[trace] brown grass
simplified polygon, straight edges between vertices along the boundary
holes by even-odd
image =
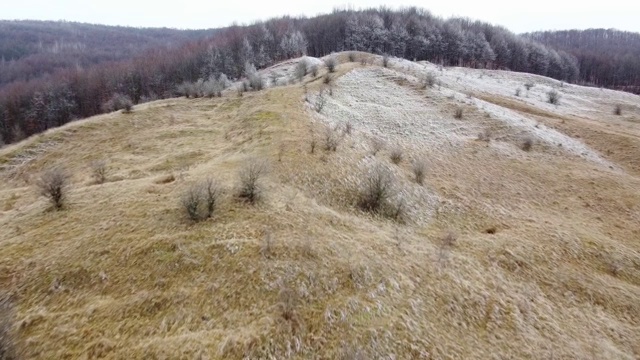
[[[453,153],[429,157],[429,173],[422,188],[413,183],[409,167],[392,167],[409,198],[413,192],[434,189],[438,211],[429,221],[400,225],[386,219],[366,216],[353,207],[353,174],[369,150],[343,145],[338,152],[326,153],[327,163],[308,151],[310,127],[320,135],[322,129],[308,118],[301,87],[288,86],[212,99],[174,99],[139,105],[132,114],[111,113],[75,123],[0,150],[0,210],[0,267],[0,286],[15,295],[16,342],[26,345],[24,359],[99,358],[188,358],[233,359],[246,358],[419,358],[427,354],[432,358],[579,358],[632,359],[640,353],[640,298],[638,209],[640,181],[637,175],[603,170],[576,158],[551,154],[509,157],[497,156],[490,147],[462,146]],[[255,156],[266,157],[273,167],[263,183],[269,194],[259,206],[245,206],[235,201],[222,201],[217,209],[215,224],[189,225],[176,200],[188,184],[214,174],[224,188],[236,188],[238,170]],[[73,175],[72,205],[63,213],[43,211],[46,205],[28,185],[38,173],[60,160]],[[92,187],[86,154],[99,154],[109,160],[110,182]],[[623,138],[587,121],[567,121],[567,130],[590,134],[589,141],[598,144],[597,133]],[[453,246],[444,247],[445,267],[437,260],[449,228],[457,236]],[[262,255],[267,227],[271,235],[269,258]],[[630,149],[640,143],[634,134],[621,143]],[[154,182],[168,173],[176,173],[174,180],[161,185]],[[403,227],[401,248],[393,238],[398,226]],[[500,231],[487,236],[485,224],[497,224]],[[338,66],[336,78],[349,69],[352,63]],[[348,141],[367,141],[357,130]],[[284,143],[283,162],[275,161]],[[636,133],[635,123],[624,131]],[[309,87],[322,86],[320,78]]]

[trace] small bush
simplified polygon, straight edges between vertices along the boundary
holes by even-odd
[[[436,84],[436,77],[432,72],[428,72],[430,73],[426,74],[422,81],[422,88],[424,89],[432,87]]]
[[[90,165],[92,173],[92,176],[96,184],[100,184],[104,183],[107,179],[107,165],[105,161],[103,160],[99,160],[95,161],[93,161]]]
[[[351,122],[347,122],[345,123],[344,132],[347,136],[348,135],[352,134],[353,130],[353,126]]]
[[[132,110],[133,104],[131,100],[128,96],[117,93],[115,93],[107,102],[102,105],[103,111],[108,112],[112,112],[120,110],[123,110],[123,112],[129,112]]]
[[[556,90],[552,90],[547,93],[547,99],[550,104],[558,105],[560,99],[560,95]]]
[[[521,95],[521,89],[519,88],[517,88],[515,92],[515,96],[518,97],[522,96]]]
[[[240,187],[238,193],[239,198],[251,204],[257,203],[260,199],[262,195],[262,188],[260,184],[260,179],[267,173],[267,167],[264,161],[253,159],[246,164],[239,172]]]
[[[337,61],[334,55],[331,55],[324,61],[328,71],[331,73],[335,72],[335,70],[337,66]]]
[[[389,65],[389,56],[386,54],[384,54],[382,58],[382,63],[383,67],[387,68]]]
[[[191,185],[183,195],[181,203],[189,218],[193,221],[201,221],[212,217],[219,202],[222,193],[219,186],[217,184],[213,179],[210,178],[198,184]]]
[[[65,203],[66,199],[69,177],[66,171],[62,167],[57,167],[48,170],[43,173],[38,183],[41,195],[42,195],[48,198],[56,210],[62,209]]]
[[[522,141],[520,145],[520,147],[523,151],[527,151],[527,152],[531,150],[533,146],[534,142],[532,137],[526,136]]]
[[[614,114],[619,116],[622,115],[622,109],[620,105],[616,105],[614,109]]]
[[[326,99],[324,94],[324,90],[321,90],[317,96],[315,100],[314,107],[315,111],[319,113],[322,111],[326,103]]]
[[[401,148],[400,147],[396,147],[392,149],[389,156],[392,163],[397,165],[402,162],[403,158],[403,152]]]
[[[455,246],[458,238],[454,232],[450,231],[442,236],[439,240],[439,245],[438,260],[442,266],[445,264],[448,258],[451,251]]]
[[[524,85],[524,86],[526,89],[528,91],[536,85],[532,82],[526,82]]]
[[[14,360],[18,359],[16,346],[12,328],[13,326],[13,307],[7,298],[0,293],[0,360]]]
[[[308,61],[306,57],[299,60],[294,69],[294,77],[300,81],[307,75],[308,71]]]
[[[326,85],[330,85],[331,84],[333,79],[332,78],[328,73],[327,75],[325,75],[323,79],[323,83]]]
[[[477,139],[480,141],[490,142],[491,136],[491,132],[489,129],[485,129],[485,130],[479,133]]]
[[[348,58],[349,62],[355,62],[356,60],[356,54],[353,52],[349,52],[348,54]]]
[[[414,175],[416,183],[420,185],[423,185],[425,176],[426,176],[427,166],[425,162],[423,161],[418,160],[414,160],[412,163],[412,171]]]
[[[457,106],[454,112],[454,118],[457,119],[462,119],[463,117],[463,108]]]
[[[388,204],[393,195],[393,177],[391,171],[387,168],[380,164],[378,164],[370,169],[363,177],[359,195],[359,206],[362,210],[370,212],[381,212]]]
[[[324,147],[325,151],[331,151],[336,152],[342,138],[339,133],[337,128],[332,128],[328,126],[325,128]]]
[[[383,140],[379,138],[372,138],[371,141],[371,152],[373,156],[376,156],[378,152],[382,150],[384,148],[385,144]]]
[[[312,65],[309,71],[310,73],[314,78],[318,76],[318,74],[319,70],[317,65]]]

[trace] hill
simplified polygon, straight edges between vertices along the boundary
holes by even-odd
[[[216,98],[176,98],[136,105],[131,113],[114,112],[71,123],[0,150],[0,285],[15,316],[6,329],[25,358],[238,358],[466,358],[585,358],[634,359],[640,355],[640,234],[637,225],[640,221],[640,98],[632,94],[565,84],[556,80],[530,74],[440,66],[391,58],[385,68],[381,57],[363,53],[341,53],[335,74],[325,82],[326,67],[295,82],[299,58],[262,70],[261,75],[273,79],[265,90],[237,93],[236,84]],[[212,177],[222,191],[211,219],[190,221],[182,202],[192,185]],[[58,212],[35,189],[41,172],[62,165],[72,175],[66,205]],[[254,163],[269,165],[260,181],[261,199],[253,205],[238,198],[243,169]],[[389,186],[386,199],[394,212],[370,212],[359,194],[377,179]],[[106,162],[106,182],[96,184],[91,163]],[[416,164],[427,164],[423,183],[416,182]],[[551,90],[561,95],[557,105],[547,103]],[[309,65],[320,64],[319,59],[308,58]]]
[[[580,71],[579,79],[582,83],[627,91],[636,93],[640,93],[640,34],[612,29],[591,29],[587,30],[552,31],[531,33],[525,36],[558,50],[564,51],[576,57],[579,63]]]

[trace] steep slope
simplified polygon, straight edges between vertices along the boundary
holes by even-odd
[[[633,359],[640,355],[640,194],[636,158],[605,153],[611,140],[627,151],[638,150],[638,97],[574,86],[561,88],[552,80],[525,74],[474,71],[392,60],[390,68],[348,62],[344,53],[330,88],[323,84],[324,68],[317,78],[238,96],[233,90],[216,99],[170,99],[137,106],[131,114],[111,113],[70,124],[0,150],[0,285],[15,307],[17,345],[27,358],[478,358],[588,358]],[[405,202],[407,217],[401,222],[360,211],[356,197],[364,173],[377,163],[392,170],[398,198]],[[179,200],[190,184],[209,177],[217,178],[226,193],[213,218],[196,224],[187,220]],[[33,187],[41,170],[63,164],[73,175],[67,207],[54,212]],[[256,157],[270,163],[261,203],[254,206],[236,200],[237,170]],[[108,182],[93,184],[89,162],[102,159],[108,161]],[[281,84],[289,81],[294,61],[264,70]],[[554,84],[565,95],[559,106],[547,106],[541,96]],[[411,160],[426,161],[428,170],[423,186],[413,180]],[[529,80],[536,83],[527,95],[512,96],[513,87]],[[423,89],[419,80],[433,71],[440,85]],[[376,155],[371,155],[371,138],[383,139],[387,146]],[[622,119],[610,113],[610,101],[626,105]],[[394,148],[400,148],[405,159],[396,166],[388,159]],[[339,138],[337,152],[323,150],[327,138]],[[522,138],[534,138],[530,152],[520,150]],[[464,109],[461,120],[453,116],[457,107]],[[378,64],[380,57],[358,54]],[[478,134],[488,134],[490,141],[477,140]]]

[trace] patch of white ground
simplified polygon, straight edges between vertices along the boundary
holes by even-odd
[[[313,57],[307,56],[293,59],[291,59],[258,71],[263,78],[267,87],[282,86],[294,83],[296,81],[295,74],[295,66],[301,61],[306,61],[309,67],[313,66],[322,67],[324,64],[323,60]]]

